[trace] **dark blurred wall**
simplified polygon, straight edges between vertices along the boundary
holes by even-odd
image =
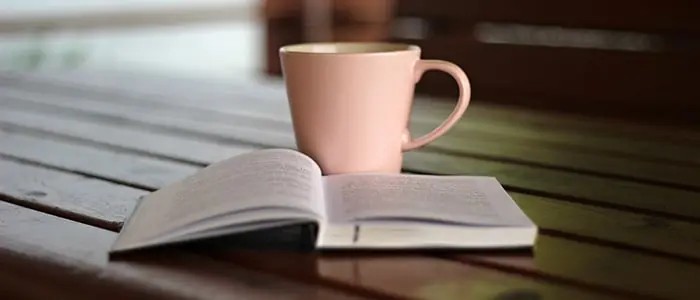
[[[475,101],[495,102],[532,108],[664,122],[696,123],[700,110],[700,90],[694,87],[700,76],[700,1],[690,0],[657,1],[645,0],[590,1],[521,0],[482,0],[316,1],[273,1],[266,1],[268,73],[280,74],[277,50],[281,45],[311,40],[309,36],[322,40],[364,41],[387,40],[416,44],[422,47],[424,58],[442,59],[458,63],[470,76]],[[448,76],[430,72],[419,82],[418,91],[434,95],[453,96],[455,83]],[[327,39],[323,39],[323,30],[310,34],[318,24],[325,24]],[[314,10],[303,5],[314,2],[322,4]],[[307,19],[317,14],[317,18]]]
[[[393,0],[374,0],[370,1],[344,0],[292,0],[286,1],[266,0],[263,6],[263,11],[266,29],[266,40],[267,58],[266,69],[268,73],[279,75],[281,71],[279,63],[278,48],[284,45],[305,42],[340,41],[381,41],[390,39],[390,25],[393,18],[395,5]]]

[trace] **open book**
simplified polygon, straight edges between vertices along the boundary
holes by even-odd
[[[533,245],[537,229],[509,196],[495,178],[472,176],[438,176],[395,174],[354,174],[323,176],[317,164],[302,153],[285,149],[269,149],[244,154],[216,163],[181,181],[163,188],[145,197],[128,220],[113,247],[112,252],[117,252],[167,244],[228,235],[296,224],[315,222],[318,226],[315,248],[495,248],[526,247]]]

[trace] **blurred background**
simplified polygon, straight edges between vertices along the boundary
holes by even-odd
[[[321,41],[392,41],[418,44],[423,50],[423,57],[448,60],[459,64],[472,78],[475,100],[546,110],[620,118],[630,118],[645,122],[697,124],[700,92],[693,86],[700,72],[700,2],[693,0],[650,1],[646,0],[587,1],[519,0],[168,0],[0,0],[0,70],[24,72],[86,70],[154,73],[165,76],[219,78],[230,79],[281,75],[277,50],[284,44]],[[436,96],[453,96],[455,84],[446,74],[430,73],[419,83],[419,93]]]
[[[250,75],[262,69],[264,49],[262,2],[256,0],[5,0],[0,0],[0,69],[5,70],[38,71],[80,69],[114,71],[129,71],[159,73],[176,76],[229,77],[241,74]]]

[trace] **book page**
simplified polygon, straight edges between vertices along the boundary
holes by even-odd
[[[262,207],[285,207],[297,210],[308,211],[311,216],[320,216],[323,211],[321,171],[311,159],[296,151],[283,149],[271,149],[248,153],[208,166],[192,176],[161,189],[145,197],[126,225],[118,240],[117,245],[127,243],[140,242],[144,239],[152,239],[180,227],[220,215]]]
[[[458,223],[477,225],[519,225],[531,223],[505,191],[495,178],[472,176],[445,176],[374,174],[349,174],[329,176],[324,178],[328,219],[332,222],[352,222],[364,220],[389,220]]]

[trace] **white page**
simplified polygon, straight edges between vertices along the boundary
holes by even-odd
[[[357,225],[351,226],[340,224],[333,224],[323,227],[323,231],[319,232],[319,237],[317,241],[317,247],[323,249],[339,248],[384,249],[397,249],[401,248],[422,249],[447,248],[512,248],[529,247],[533,245],[537,234],[537,228],[532,224],[528,226],[479,226],[451,225],[440,223],[410,222],[380,221],[365,221]]]
[[[223,214],[255,207],[291,207],[310,211],[310,215],[320,216],[324,210],[322,198],[321,172],[319,168],[311,159],[296,151],[283,149],[272,149],[252,152],[216,163],[181,181],[163,188],[145,197],[129,220],[115,245],[115,249],[157,238],[162,234],[192,223]],[[231,222],[235,223],[235,215]]]
[[[507,226],[530,225],[531,223],[494,177],[472,176],[445,176],[374,174],[349,174],[328,176],[324,177],[325,192],[328,220],[335,223],[354,222],[361,220],[386,220],[450,222],[477,225],[496,225]]]

